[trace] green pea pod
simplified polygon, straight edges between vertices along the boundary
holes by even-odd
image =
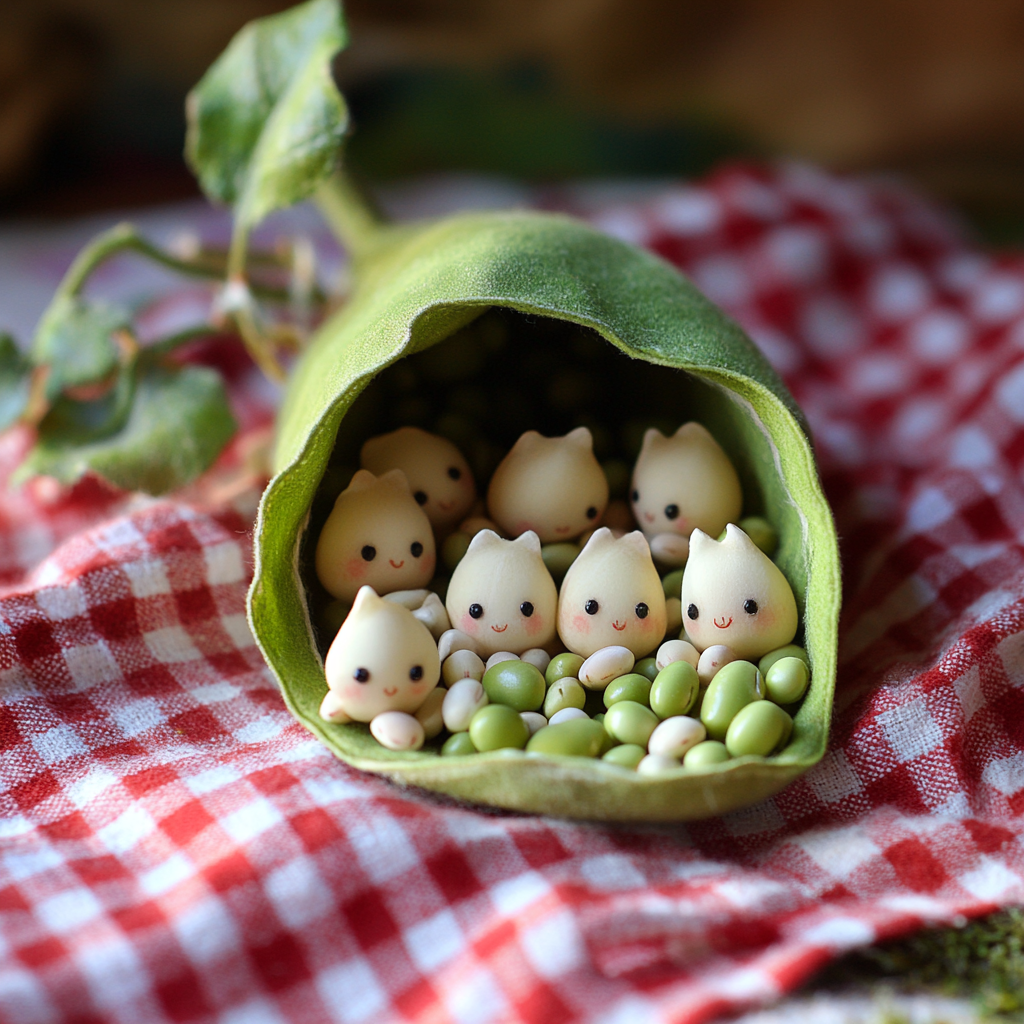
[[[294,372],[279,419],[274,476],[263,497],[257,525],[255,574],[249,604],[251,626],[295,716],[341,758],[357,767],[471,801],[531,812],[605,820],[682,820],[721,813],[767,798],[819,760],[825,749],[833,695],[840,588],[837,542],[801,414],[778,378],[745,335],[671,266],[661,260],[563,216],[526,212],[465,214],[410,227],[384,228],[358,253],[353,294],[345,307],[323,325]],[[302,548],[312,508],[345,417],[368,384],[391,366],[444,341],[491,307],[583,326],[623,353],[656,367],[661,418],[704,421],[729,452],[742,476],[747,509],[765,516],[780,534],[776,560],[794,587],[814,679],[795,720],[793,740],[781,755],[758,764],[728,764],[695,777],[681,773],[663,778],[626,775],[595,762],[539,757],[511,761],[485,753],[468,760],[440,758],[435,751],[394,752],[377,745],[364,726],[327,724],[317,713],[326,688],[321,654],[312,624],[309,597],[316,588]],[[567,346],[556,354],[560,365],[573,366],[574,353]]]

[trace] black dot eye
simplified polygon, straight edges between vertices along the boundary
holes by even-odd
[[[423,678],[423,669],[421,665],[416,665],[411,667],[409,673],[409,678],[415,682]]]
[[[665,516],[670,520],[675,520],[679,515],[679,507],[675,504],[671,504],[665,507],[664,512]]]
[[[421,506],[426,504],[428,500],[428,497],[425,491],[417,490],[413,496],[416,502]]]
[[[413,557],[418,558],[423,554],[423,545],[418,541],[416,541],[411,544],[410,550]]]
[[[370,671],[364,667],[358,667],[353,674],[353,678],[360,683],[367,683],[370,678]]]
[[[524,617],[531,617],[534,611],[534,607],[532,603],[527,601],[520,604],[520,610]]]
[[[461,470],[457,467],[453,467],[455,466],[449,468],[447,472],[450,479],[455,481],[460,480],[462,475]]]
[[[638,618],[643,619],[647,617],[649,613],[649,609],[647,603],[641,602],[635,606],[635,612]]]
[[[593,519],[597,517],[598,511],[596,507],[590,506],[586,511],[586,515],[587,519]]]
[[[758,603],[753,599],[747,599],[742,607],[747,614],[754,615],[758,612]]]
[[[477,603],[469,605],[469,615],[474,619],[478,619],[482,617],[484,611],[481,605]]]
[[[599,604],[595,599],[590,599],[585,603],[584,609],[588,615],[595,615],[599,609]]]
[[[369,562],[375,559],[377,553],[375,547],[366,544],[361,550],[361,555],[364,560]]]
[[[639,494],[638,490],[634,489],[631,495],[631,500],[636,503],[639,499]]]
[[[692,603],[688,605],[687,612],[687,616],[692,620],[696,620],[699,615],[699,610],[695,604]]]

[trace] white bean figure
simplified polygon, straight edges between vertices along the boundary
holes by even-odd
[[[324,666],[328,689],[320,709],[321,717],[333,722],[369,722],[384,712],[399,711],[411,714],[418,710],[436,686],[440,677],[440,665],[436,643],[428,630],[408,609],[379,597],[370,586],[364,586],[358,591],[351,610],[327,653]]]
[[[686,638],[701,652],[712,646],[726,645],[738,659],[757,661],[761,656],[791,642],[798,627],[798,611],[792,588],[780,569],[761,551],[739,527],[729,523],[724,540],[719,541],[696,529],[690,539],[690,556],[683,575],[681,594]]]
[[[445,438],[427,432],[417,427],[407,426],[366,441],[361,450],[361,467],[379,476],[392,469],[400,469],[405,473],[414,499],[423,509],[439,538],[448,535],[469,512],[476,498],[475,481],[468,462],[456,446]]]
[[[452,626],[471,638],[481,656],[486,658],[502,650],[518,655],[527,650],[547,645],[555,638],[557,595],[554,583],[541,557],[541,548],[537,535],[530,530],[513,541],[504,540],[489,529],[476,534],[451,577],[446,596],[446,605]]]
[[[579,426],[563,437],[548,438],[531,429],[523,434],[495,470],[488,489],[487,506],[491,518],[508,535],[515,537],[527,531],[535,532],[543,544],[571,540],[599,522],[607,506],[609,493],[607,479],[593,453],[593,439],[589,428]]]
[[[650,543],[654,558],[666,565],[683,565],[688,555],[688,539],[695,527],[717,538],[727,523],[738,520],[743,505],[739,478],[729,458],[705,427],[695,421],[683,425],[669,438],[653,427],[645,432],[642,448],[633,473],[631,493],[632,508],[638,524]]]
[[[642,658],[655,649],[664,638],[666,626],[666,602],[661,581],[653,563],[647,541],[639,530],[616,539],[608,528],[602,527],[596,531],[566,574],[559,596],[557,632],[569,651],[588,657],[604,647],[626,647],[637,658]]]
[[[435,543],[429,520],[413,497],[404,473],[396,469],[377,477],[365,470],[357,470],[349,485],[338,497],[319,537],[315,558],[316,574],[326,590],[336,599],[351,601],[362,586],[372,586],[378,594],[425,587],[433,576],[436,563]]]

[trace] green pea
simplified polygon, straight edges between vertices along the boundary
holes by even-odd
[[[441,749],[441,756],[459,756],[473,754],[477,753],[477,749],[474,744],[468,731],[454,732],[444,743]]]
[[[586,699],[586,693],[579,681],[571,677],[563,677],[555,681],[548,690],[543,703],[543,713],[549,719],[558,712],[566,708],[572,708],[583,709]]]
[[[634,672],[638,673],[645,676],[653,683],[658,673],[657,663],[655,657],[647,657],[637,662],[634,666]]]
[[[650,709],[634,701],[624,700],[614,704],[607,710],[603,724],[604,728],[609,734],[623,743],[632,743],[646,747],[651,734],[658,723],[658,718]]]
[[[737,525],[744,531],[755,545],[763,552],[770,557],[774,554],[778,544],[778,534],[774,527],[765,519],[761,517],[754,516],[741,519]]]
[[[663,588],[666,599],[671,598],[680,598],[682,582],[684,569],[677,569],[667,574],[662,580]]]
[[[551,754],[568,756],[597,757],[601,751],[605,733],[603,725],[590,719],[581,718],[543,727],[529,739],[526,748],[527,754]]]
[[[472,539],[470,534],[462,531],[456,531],[447,537],[441,547],[441,558],[448,570],[453,572],[465,554]]]
[[[534,665],[518,660],[507,660],[495,664],[485,672],[481,683],[491,702],[508,706],[516,711],[537,711],[545,701],[545,681],[543,676]]]
[[[556,583],[560,583],[580,552],[578,545],[567,542],[565,543],[554,543],[543,545],[541,551],[542,560]]]
[[[553,685],[558,679],[568,676],[578,679],[578,673],[585,659],[579,655],[569,652],[564,652],[553,657],[549,663],[545,673],[545,678],[548,686]]]
[[[661,719],[688,714],[694,706],[698,698],[700,683],[696,669],[687,661],[677,661],[669,664],[659,672],[653,683],[650,694],[650,704],[652,709]]]
[[[725,744],[730,755],[736,757],[747,755],[767,756],[780,746],[791,731],[792,719],[782,708],[770,701],[763,700],[750,703],[739,710],[728,727]]]
[[[478,751],[484,752],[506,748],[514,748],[521,749],[526,746],[529,736],[529,729],[516,709],[507,705],[495,703],[482,708],[474,714],[469,727],[469,736]]]
[[[710,682],[701,705],[700,718],[707,730],[710,739],[724,740],[730,724],[739,710],[752,702],[762,700],[764,694],[762,678],[756,666],[746,661],[734,661],[722,667]]]
[[[647,753],[644,747],[636,744],[622,744],[612,748],[602,756],[602,760],[634,770]]]
[[[684,768],[696,768],[718,764],[729,760],[730,756],[725,745],[721,741],[707,740],[693,746],[684,756],[683,761]]]
[[[606,708],[610,708],[614,704],[624,700],[633,701],[644,706],[649,705],[652,682],[644,675],[637,673],[631,673],[614,679],[603,692],[603,702]]]
[[[774,663],[765,676],[765,684],[768,698],[778,704],[791,704],[801,699],[806,691],[810,677],[809,669],[804,661],[796,657],[785,657]]]
[[[762,676],[766,676],[773,665],[778,661],[784,658],[792,657],[801,659],[810,667],[809,658],[805,650],[796,644],[790,644],[768,653],[759,660],[758,667]]]

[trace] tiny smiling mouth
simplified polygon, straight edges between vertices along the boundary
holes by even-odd
[[[398,569],[404,566],[404,559],[397,563],[393,560],[389,560],[389,562],[392,567]]]
[[[396,695],[398,691],[398,687],[388,688],[384,687],[383,690],[384,695],[390,698]]]
[[[500,633],[504,632],[508,627],[508,623],[507,623],[500,627],[493,625],[490,628],[494,631]]]
[[[570,532],[572,526],[556,526],[553,531],[558,534],[566,534]]]
[[[625,629],[627,623],[623,622],[621,626],[617,620],[612,622],[613,628],[617,631],[621,631]]]
[[[454,502],[446,502],[438,500],[437,504],[442,511],[447,512],[451,510],[454,506]]]
[[[713,620],[716,627],[720,629],[724,629],[731,625],[733,621],[733,617],[729,617],[728,620],[720,623],[717,618]]]

